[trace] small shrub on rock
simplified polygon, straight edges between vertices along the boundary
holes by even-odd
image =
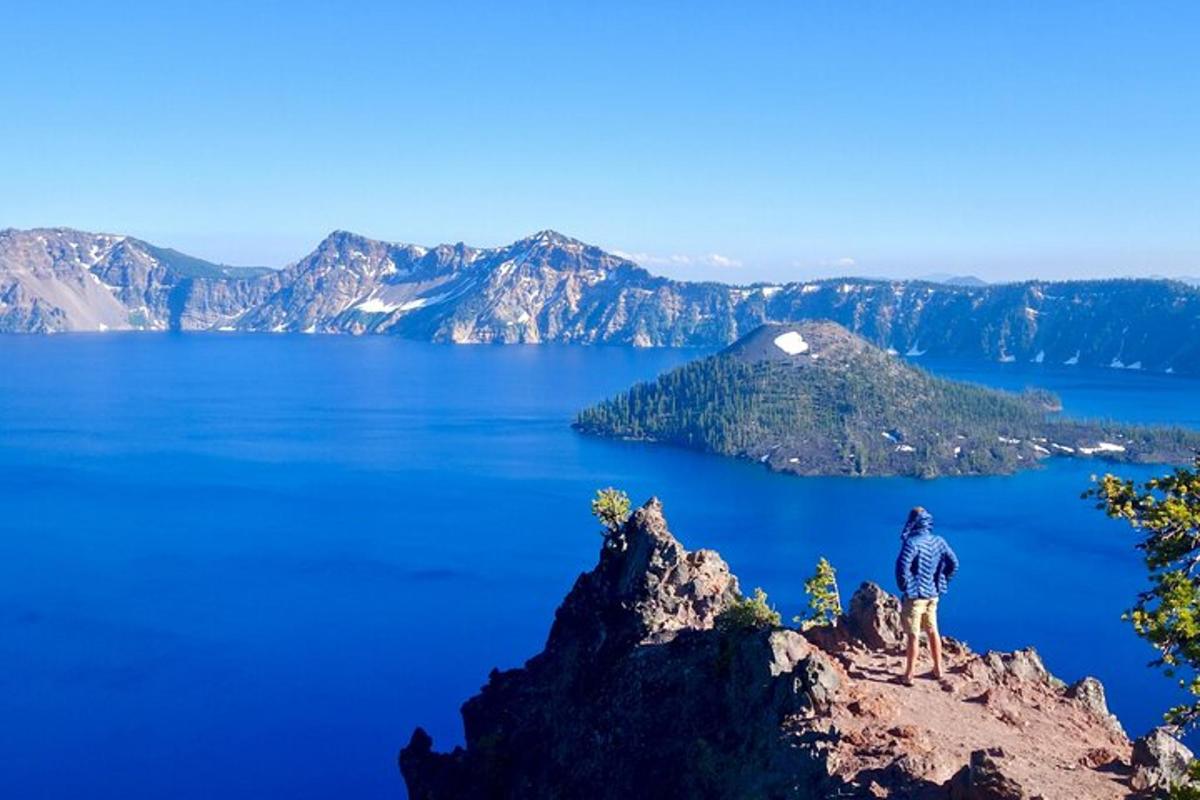
[[[597,491],[595,496],[591,503],[591,511],[601,524],[603,528],[601,532],[604,537],[607,546],[616,547],[621,545],[620,533],[631,512],[631,505],[628,495],[624,492],[615,488],[610,487]]]
[[[734,603],[717,615],[714,622],[715,626],[721,630],[760,629],[778,626],[782,623],[780,615],[769,603],[767,595],[763,589],[756,588],[752,597],[741,596]]]
[[[803,628],[807,628],[830,625],[835,625],[842,614],[842,608],[835,570],[827,559],[823,557],[818,560],[815,573],[805,582],[804,587],[809,599],[809,611],[807,615],[794,617],[794,621]]]

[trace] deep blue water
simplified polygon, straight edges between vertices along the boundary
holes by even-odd
[[[495,666],[513,667],[541,648],[554,608],[579,572],[591,567],[599,541],[587,504],[595,487],[618,484],[637,499],[661,495],[673,529],[689,547],[718,547],[748,588],[763,585],[788,619],[803,603],[802,581],[820,554],[835,562],[847,591],[866,577],[888,582],[903,514],[916,502],[928,506],[962,558],[963,571],[944,605],[943,628],[981,649],[1037,645],[1054,671],[1069,680],[1091,672],[1106,682],[1113,707],[1133,731],[1145,730],[1177,695],[1170,681],[1145,668],[1150,652],[1118,618],[1144,580],[1131,535],[1078,498],[1099,462],[1062,462],[1014,477],[919,481],[903,479],[799,479],[771,474],[757,466],[665,448],[582,438],[566,427],[575,409],[695,356],[694,352],[598,348],[429,346],[385,338],[123,335],[0,338],[0,796],[28,798],[402,798],[394,757],[417,723],[443,748],[461,739],[457,709]],[[1123,372],[928,363],[940,373],[1016,388],[1032,383],[1059,391],[1073,414],[1200,425],[1197,380]]]

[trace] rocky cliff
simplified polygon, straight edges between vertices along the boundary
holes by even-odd
[[[976,654],[954,641],[947,641],[949,676],[941,683],[922,678],[914,688],[896,685],[901,641],[898,601],[871,583],[860,588],[838,626],[801,632],[780,627],[728,628],[714,623],[739,597],[738,582],[715,551],[687,551],[669,532],[659,503],[653,499],[631,517],[613,546],[604,548],[596,568],[580,577],[558,610],[545,649],[519,669],[493,672],[482,692],[462,706],[466,746],[446,753],[435,752],[429,736],[419,728],[400,754],[400,769],[412,800],[578,798],[624,800],[643,798],[956,798],[960,800],[1043,798],[1116,798],[1152,792],[1178,778],[1191,753],[1161,730],[1132,744],[1106,706],[1102,686],[1090,677],[1069,686],[1049,675],[1034,651]]]
[[[213,264],[131,238],[60,229],[0,230],[0,331],[23,332],[124,329],[240,330],[260,332],[389,333],[417,339],[465,343],[534,343],[551,341],[649,346],[725,346],[764,323],[822,319],[836,321],[880,347],[907,354],[1200,373],[1200,290],[1179,282],[1152,280],[1041,282],[983,286],[851,279],[745,286],[677,281],[654,276],[623,257],[548,230],[499,248],[475,248],[460,244],[431,247],[388,243],[341,231],[329,235],[313,252],[283,270],[240,269]]]
[[[59,228],[19,231],[11,229],[0,231],[0,332],[48,333],[71,331],[209,329],[227,326],[278,287],[278,277],[273,270],[229,267],[210,263],[129,237],[87,233]]]

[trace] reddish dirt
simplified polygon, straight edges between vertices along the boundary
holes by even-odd
[[[1019,784],[1024,797],[1051,800],[1129,797],[1130,742],[1113,722],[1070,696],[1053,677],[997,671],[994,661],[952,645],[947,656],[947,675],[940,683],[931,677],[927,658],[912,688],[896,682],[903,669],[902,656],[852,646],[836,654],[848,680],[829,718],[841,736],[834,752],[835,773],[876,797],[945,797],[945,783],[969,762],[972,751],[989,750],[1004,776]]]

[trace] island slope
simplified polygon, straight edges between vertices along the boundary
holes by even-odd
[[[1188,431],[1061,419],[1054,415],[1061,405],[1055,396],[1034,390],[1021,395],[938,378],[871,344],[832,322],[809,322],[792,325],[764,325],[719,354],[694,361],[579,413],[574,426],[585,433],[617,438],[665,443],[758,461],[775,470],[804,475],[899,475],[918,476],[1002,474],[1033,466],[1050,457],[1098,457],[1121,461],[1182,464],[1200,448],[1200,435]]]

